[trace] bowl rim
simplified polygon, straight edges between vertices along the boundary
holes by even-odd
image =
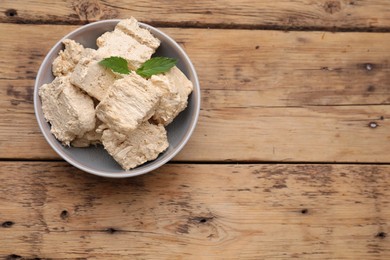
[[[35,79],[34,88],[34,108],[35,116],[42,134],[44,135],[46,141],[57,154],[67,162],[77,168],[88,173],[101,177],[116,178],[124,178],[138,176],[152,171],[164,165],[180,152],[186,144],[194,131],[199,118],[201,97],[199,81],[195,68],[189,57],[181,46],[171,37],[162,31],[145,23],[139,22],[140,27],[147,29],[153,33],[154,31],[161,35],[173,46],[183,59],[183,62],[188,65],[190,72],[193,76],[193,82],[194,88],[193,92],[197,92],[196,99],[193,95],[194,109],[194,113],[189,126],[183,137],[176,148],[168,156],[154,164],[152,163],[141,169],[133,169],[119,173],[108,173],[104,171],[91,169],[74,160],[57,148],[58,143],[49,138],[52,134],[44,130],[43,122],[39,119],[44,116],[39,114],[39,108],[41,104],[39,97],[39,89],[38,80],[44,72],[44,67],[43,65],[48,63],[50,58],[54,53],[63,40],[71,38],[80,33],[80,31],[103,24],[112,23],[118,23],[123,19],[109,19],[107,20],[101,20],[84,25],[72,31],[57,41],[46,55],[41,64]]]

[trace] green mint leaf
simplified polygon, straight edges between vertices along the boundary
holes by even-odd
[[[141,76],[145,78],[148,78],[154,75],[162,73],[169,71],[172,67],[176,65],[177,61],[176,59],[165,57],[153,57],[141,65],[141,67],[136,70],[136,73]]]
[[[113,71],[122,74],[129,74],[130,72],[127,61],[124,58],[112,56],[113,57],[105,58],[98,63],[107,68],[109,68]]]

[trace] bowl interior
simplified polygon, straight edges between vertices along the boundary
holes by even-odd
[[[172,39],[162,32],[150,26],[140,23],[141,27],[149,29],[155,36],[161,40],[161,44],[154,56],[164,56],[178,59],[177,65],[192,82],[194,86],[194,90],[189,98],[187,108],[179,114],[171,124],[167,126],[168,139],[170,146],[164,153],[160,154],[156,160],[148,162],[136,168],[129,171],[124,171],[120,166],[105,150],[102,146],[83,148],[65,147],[50,133],[50,126],[46,121],[43,116],[40,99],[38,95],[38,89],[42,84],[49,83],[54,79],[51,70],[52,63],[63,46],[61,42],[64,38],[72,39],[82,44],[83,46],[96,49],[96,39],[105,32],[113,30],[119,20],[107,20],[89,24],[78,29],[69,34],[59,41],[50,51],[43,62],[38,73],[35,84],[34,97],[34,103],[36,116],[40,127],[46,139],[53,149],[68,162],[80,169],[93,174],[106,177],[129,177],[139,175],[155,169],[161,166],[175,156],[183,147],[188,140],[193,131],[196,124],[200,107],[199,84],[195,70],[190,60],[181,47]]]

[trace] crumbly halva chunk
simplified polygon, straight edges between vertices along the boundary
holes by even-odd
[[[74,70],[75,67],[81,58],[84,50],[84,47],[80,44],[70,39],[66,39],[63,41],[64,47],[65,45],[64,50],[61,50],[58,55],[53,62],[52,67],[52,71],[55,77],[56,76],[62,76],[67,75]]]
[[[129,18],[131,19],[125,19],[120,21],[115,28],[115,30],[120,30],[126,34],[133,37],[140,43],[146,45],[151,48],[155,50],[159,47],[160,43],[160,40],[153,36],[147,29],[141,28],[138,24],[137,20],[133,17]]]
[[[46,119],[51,125],[51,131],[58,140],[67,145],[78,136],[83,136],[88,131],[94,129],[95,125],[95,111],[93,101],[89,96],[83,93],[69,82],[69,77],[65,76],[66,77],[56,77],[52,83],[42,85],[39,90],[39,94],[41,98],[43,114]]]
[[[133,72],[132,72],[121,79],[116,80],[102,101],[98,105],[96,108],[96,116],[111,129],[123,133],[129,133],[134,130],[144,121],[148,120],[154,113],[159,100],[162,93],[159,89],[153,86],[151,82],[145,79]]]
[[[103,35],[98,38],[96,42],[98,47],[99,47],[97,51],[99,56],[109,57],[112,56],[118,56],[127,60],[130,69],[135,70],[141,66],[146,61],[151,58],[152,55],[160,44],[160,41],[151,34],[148,30],[140,28],[137,22],[130,19],[119,22],[114,31],[104,33]]]
[[[99,62],[101,60],[100,56],[96,53],[96,50],[92,50],[94,51],[85,52],[82,58],[76,66],[71,76],[71,83],[80,88],[93,97],[100,101],[103,99],[109,89],[116,79],[121,76],[114,74],[111,70],[100,65]]]
[[[165,75],[155,75],[151,77],[151,82],[163,92],[162,96],[159,104],[154,115],[153,116],[153,120],[158,123],[165,125],[171,123],[176,116],[187,107],[188,99],[188,95],[193,91],[193,85],[191,81],[176,67],[171,68],[169,72],[165,73]]]
[[[71,142],[71,146],[76,147],[88,147],[92,145],[102,144],[101,143],[102,132],[98,130],[102,123],[100,120],[96,119],[96,121],[95,128],[87,132],[82,136],[81,137],[77,137]]]
[[[154,125],[147,122],[144,122],[134,131],[127,135],[116,132],[110,129],[104,130],[102,137],[102,142],[105,148],[112,157],[126,170],[128,170],[146,162],[157,158],[159,154],[167,149],[169,145],[165,128],[161,125]]]
[[[147,46],[140,43],[134,38],[130,36],[119,30],[113,30],[115,31],[105,33],[97,39],[97,44],[99,47],[97,51],[101,56],[103,52],[107,57],[114,56],[118,56],[123,58],[127,60],[130,69],[134,70],[140,67],[143,62],[147,61],[151,57],[155,50]]]

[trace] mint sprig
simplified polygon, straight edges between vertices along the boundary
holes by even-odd
[[[160,74],[169,71],[172,67],[176,65],[177,61],[176,59],[165,57],[153,57],[141,65],[141,67],[136,70],[136,73],[141,76],[145,78],[149,78],[153,75]]]
[[[149,78],[153,75],[161,74],[168,71],[177,64],[177,60],[176,59],[165,57],[153,57],[142,64],[141,67],[136,70],[137,74],[145,78]],[[130,72],[128,65],[127,60],[121,57],[111,56],[113,57],[105,58],[98,63],[107,68],[109,68],[113,71],[122,74],[129,74]]]
[[[100,61],[99,64],[103,65],[104,67],[109,68],[113,71],[122,74],[129,74],[130,72],[127,61],[124,58],[113,56],[112,57],[106,58]]]

